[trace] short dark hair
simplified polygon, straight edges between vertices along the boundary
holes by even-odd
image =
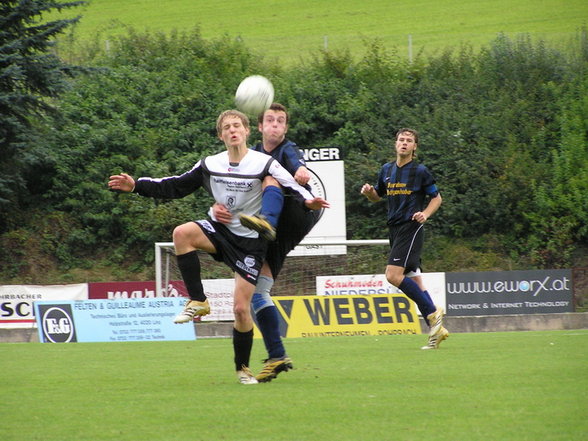
[[[396,133],[396,139],[403,133],[407,132],[412,134],[414,137],[415,143],[418,144],[419,140],[419,136],[418,132],[414,129],[408,128],[400,128]]]
[[[266,111],[268,110],[277,111],[281,111],[285,113],[286,115],[286,124],[288,124],[289,120],[289,115],[287,110],[285,106],[279,103],[275,102],[273,102],[270,106],[269,108],[262,112],[258,115],[258,122],[260,125],[263,121],[264,116]]]

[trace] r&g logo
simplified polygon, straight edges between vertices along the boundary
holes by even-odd
[[[71,309],[71,305],[61,305],[57,306],[51,305],[39,305],[43,334],[43,338],[45,342],[59,343],[76,342],[75,328]]]

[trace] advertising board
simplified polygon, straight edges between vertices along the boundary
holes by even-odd
[[[173,318],[183,307],[185,298],[156,298],[151,299],[91,300],[65,301],[35,301],[34,305],[40,341],[55,343],[86,342],[118,342],[141,341],[183,340],[192,340],[196,338],[193,324],[181,325],[173,323]]]
[[[571,277],[571,270],[567,269],[559,270],[543,270],[446,273],[446,298],[448,315],[459,316],[522,314],[531,314],[573,312]]]

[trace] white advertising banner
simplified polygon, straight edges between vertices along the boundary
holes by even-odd
[[[333,295],[365,295],[388,294],[403,294],[400,290],[388,282],[384,274],[379,274],[375,275],[350,275],[320,276],[316,277],[316,287],[318,295],[332,296]],[[445,283],[445,273],[441,272],[421,273],[422,280],[424,285],[436,306],[446,308]]]
[[[71,284],[69,285],[0,285],[0,328],[25,328],[36,327],[36,322],[34,314],[33,302],[37,301],[54,300],[88,300],[88,284]]]
[[[321,148],[303,150],[304,156],[307,163],[307,167],[311,173],[310,185],[313,193],[316,197],[323,197],[329,202],[331,207],[321,211],[320,219],[303,241],[320,242],[346,241],[345,183],[344,174],[344,161],[340,160],[339,147],[325,147]],[[325,255],[346,254],[346,246],[299,245],[289,253],[289,256]]]
[[[201,322],[212,321],[234,321],[233,303],[234,291],[234,279],[216,279],[212,280],[203,280],[203,287],[211,307],[211,314],[201,317]]]
[[[234,289],[234,279],[206,279],[202,281],[204,290],[211,307],[211,314],[198,318],[198,320],[203,322],[218,321],[234,321],[233,303]],[[173,280],[168,283],[167,289],[163,292],[163,297],[179,297],[188,299],[187,288],[182,280]]]

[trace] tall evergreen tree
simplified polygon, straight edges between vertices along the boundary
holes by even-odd
[[[48,156],[32,147],[35,134],[33,116],[42,116],[52,109],[47,99],[56,97],[67,88],[67,79],[76,69],[64,63],[50,50],[55,43],[54,38],[69,26],[77,22],[80,17],[50,21],[44,21],[44,16],[53,11],[58,11],[84,4],[84,1],[64,2],[41,0],[1,0],[0,5],[0,232],[9,229],[15,214],[25,203],[39,186],[39,171],[47,166]]]

